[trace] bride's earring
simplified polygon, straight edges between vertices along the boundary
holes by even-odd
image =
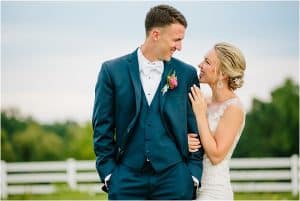
[[[217,88],[220,89],[224,87],[222,86],[224,86],[222,81],[220,80],[218,80],[217,83]]]

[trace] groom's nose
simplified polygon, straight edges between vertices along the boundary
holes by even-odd
[[[182,43],[181,42],[177,42],[176,44],[176,48],[179,52],[182,48]]]

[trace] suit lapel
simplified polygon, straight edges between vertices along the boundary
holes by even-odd
[[[135,96],[136,109],[136,113],[134,119],[133,117],[134,121],[140,111],[141,101],[141,85],[139,69],[137,54],[137,50],[133,52],[128,59],[128,68],[131,80],[133,84]]]
[[[169,89],[164,95],[161,91],[163,87],[164,87],[166,83],[167,85],[167,77],[170,72],[172,69],[171,62],[168,62],[164,61],[164,71],[163,73],[161,82],[160,87],[160,111],[162,116],[163,114],[163,109],[166,98],[168,96],[169,92]]]

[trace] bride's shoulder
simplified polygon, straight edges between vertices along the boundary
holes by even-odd
[[[243,105],[243,104],[238,96],[235,97],[225,102],[224,107],[224,114],[225,112],[231,114],[233,113],[238,114],[239,114],[243,116],[245,115],[245,109]]]
[[[229,107],[229,106],[236,107],[243,111],[244,111],[244,106],[242,102],[238,96],[233,97],[235,98],[229,99],[228,102],[227,100],[225,104]]]

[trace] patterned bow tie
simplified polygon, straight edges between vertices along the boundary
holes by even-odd
[[[147,75],[152,71],[155,71],[161,74],[163,71],[163,65],[159,62],[156,62],[152,63],[145,63],[141,70],[142,70],[143,73]]]

